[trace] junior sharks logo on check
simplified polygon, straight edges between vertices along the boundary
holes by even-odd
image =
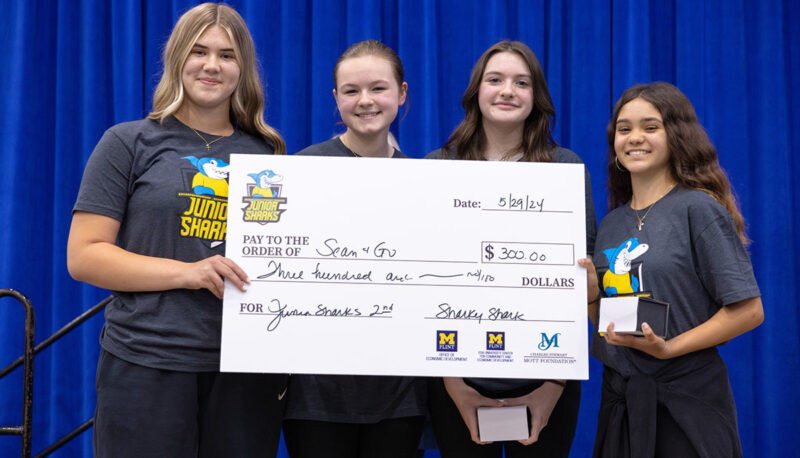
[[[242,199],[247,205],[243,210],[243,220],[246,222],[256,222],[263,225],[270,223],[277,223],[285,210],[279,207],[287,202],[286,198],[280,197],[282,185],[279,183],[283,180],[283,176],[278,174],[271,170],[266,169],[256,173],[247,174],[255,183],[247,183],[247,195]]]

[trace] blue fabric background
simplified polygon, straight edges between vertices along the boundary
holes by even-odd
[[[662,80],[674,83],[688,95],[715,144],[739,196],[753,242],[750,248],[766,311],[766,322],[758,329],[722,347],[737,403],[741,436],[746,456],[774,457],[796,455],[794,436],[800,428],[798,305],[798,230],[800,226],[800,189],[792,180],[800,171],[800,161],[791,152],[800,150],[800,117],[791,115],[800,104],[800,3],[792,0],[674,0],[498,1],[476,0],[241,0],[232,2],[249,23],[260,56],[268,95],[267,120],[284,135],[290,152],[326,139],[340,129],[331,92],[334,61],[351,42],[377,37],[398,51],[405,65],[410,97],[408,113],[394,128],[404,152],[417,158],[442,145],[463,115],[459,102],[474,62],[486,48],[503,37],[527,42],[542,61],[557,111],[555,140],[578,153],[590,168],[598,217],[606,214],[605,127],[615,99],[632,83]],[[18,288],[32,299],[37,311],[37,343],[108,294],[71,280],[65,267],[65,247],[73,204],[85,162],[103,131],[113,124],[143,117],[148,111],[160,67],[160,53],[175,20],[195,1],[106,0],[1,1],[0,34],[5,63],[0,91],[0,273],[0,287]],[[36,358],[33,444],[35,453],[93,415],[95,370],[102,317],[96,317]],[[592,360],[590,381],[585,382],[580,420],[572,456],[590,455],[599,400],[600,366]],[[0,300],[0,366],[4,367],[22,352],[22,309],[9,298]],[[0,425],[21,423],[21,376],[19,370],[0,381]],[[91,456],[91,435],[85,434],[68,445],[58,456]],[[0,457],[19,454],[19,438],[0,436]]]

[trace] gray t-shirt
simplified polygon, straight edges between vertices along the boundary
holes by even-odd
[[[425,379],[413,377],[337,375],[315,375],[295,374],[290,377],[287,408],[285,418],[290,419],[312,420],[351,423],[375,423],[385,419],[425,415],[427,406],[427,390]],[[300,155],[319,156],[357,157],[338,137],[321,143],[310,146],[296,154]],[[406,158],[396,149],[393,158]]]
[[[465,378],[467,383],[475,387],[480,388],[486,393],[498,393],[505,392],[528,386],[533,389],[542,383],[542,380],[520,379]],[[585,190],[585,209],[586,249],[588,257],[593,255],[597,228],[596,217],[592,198],[590,176],[584,166]],[[569,163],[584,164],[579,156],[570,150],[560,147],[555,147],[551,153],[553,163]],[[426,155],[426,159],[442,159],[442,150],[438,149]],[[448,159],[458,159],[451,155]]]
[[[230,154],[272,154],[272,149],[261,139],[237,129],[232,135],[214,142],[208,150],[197,134],[173,117],[161,123],[148,119],[118,124],[105,132],[87,163],[74,211],[83,211],[107,216],[120,221],[117,245],[128,251],[142,255],[193,262],[224,252],[228,195],[227,168]],[[150,292],[115,292],[105,311],[106,322],[101,335],[101,347],[120,358],[146,367],[183,371],[218,371],[221,324],[221,302],[207,290],[176,289]],[[218,137],[200,132],[209,141]]]
[[[613,210],[601,222],[597,240],[597,254],[593,259],[604,296],[649,292],[654,299],[669,303],[667,340],[705,322],[722,307],[742,300],[760,296],[749,257],[737,234],[733,220],[729,212],[706,193],[677,186],[649,210],[641,230],[637,229],[637,216],[628,203]],[[595,331],[591,345],[591,354],[625,377],[638,373],[652,374],[668,362],[657,359],[637,350],[609,345]],[[639,211],[640,218],[646,211]]]
[[[326,141],[309,146],[294,154],[304,156],[316,156],[339,157],[360,157],[347,147],[344,145],[339,136],[338,136]],[[400,151],[395,148],[392,158],[408,158]]]

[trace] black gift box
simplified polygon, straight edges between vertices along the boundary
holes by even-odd
[[[636,317],[636,329],[626,329],[615,322],[615,333],[642,336],[643,334],[641,326],[643,322],[648,323],[655,335],[666,339],[668,326],[669,304],[665,302],[656,300],[645,296],[618,296],[614,297],[601,299],[599,315],[600,325],[598,330],[601,336],[605,331],[608,321],[616,321],[605,315],[603,311],[604,303],[609,310],[612,302],[621,299],[629,300],[635,297]],[[630,310],[626,313],[631,313],[634,311]]]

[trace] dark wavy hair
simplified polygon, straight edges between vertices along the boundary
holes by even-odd
[[[486,141],[485,134],[482,128],[482,114],[480,110],[478,93],[489,58],[500,52],[510,52],[518,54],[527,64],[532,78],[533,106],[531,112],[525,121],[521,142],[518,152],[522,152],[524,161],[541,162],[552,162],[551,152],[557,145],[552,136],[552,129],[555,124],[555,111],[543,71],[537,58],[531,49],[520,41],[501,41],[487,49],[473,67],[468,86],[462,98],[462,105],[466,113],[463,121],[459,124],[443,147],[442,157],[456,157],[460,159],[483,160],[483,151]]]
[[[666,134],[669,154],[669,165],[672,178],[683,187],[700,190],[708,194],[729,211],[733,218],[739,237],[746,244],[750,243],[745,234],[745,223],[727,175],[719,164],[717,152],[706,132],[698,120],[694,109],[689,99],[676,87],[666,82],[655,82],[648,84],[635,85],[625,91],[616,103],[612,117],[607,127],[607,135],[609,156],[608,169],[609,208],[614,209],[628,202],[632,197],[632,189],[630,173],[615,162],[616,152],[614,148],[616,125],[622,107],[634,99],[640,98],[650,103],[660,112]]]

